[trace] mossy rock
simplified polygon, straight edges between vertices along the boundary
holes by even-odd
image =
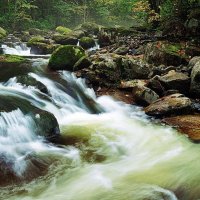
[[[61,34],[68,34],[72,32],[72,30],[68,28],[62,26],[58,26],[56,29],[57,32]]]
[[[99,33],[100,27],[98,24],[90,22],[86,22],[86,23],[81,24],[79,29],[83,29],[87,34],[93,34],[97,35]]]
[[[33,37],[28,41],[27,46],[29,46],[29,48],[32,44],[39,43],[46,43],[46,39],[44,37],[40,36],[37,36]]]
[[[53,53],[53,51],[57,48],[58,48],[59,45],[57,44],[49,44],[37,42],[35,42],[35,43],[31,45],[31,50],[29,51],[33,54],[40,55],[44,55]]]
[[[27,61],[27,59],[20,56],[14,55],[0,55],[0,66],[2,62],[3,63],[23,63]]]
[[[78,38],[70,34],[66,35],[56,34],[53,36],[53,41],[54,39],[57,44],[66,45],[77,45],[78,41]]]
[[[65,70],[72,71],[73,69],[73,67],[78,60],[85,56],[85,50],[80,47],[79,47],[72,45],[65,45],[58,47],[53,53],[49,61],[48,67],[53,70]]]
[[[93,38],[87,37],[82,37],[79,42],[80,42],[80,46],[84,48],[84,49],[88,49],[94,47],[95,45],[95,40]]]
[[[4,29],[0,27],[0,40],[4,38],[5,36],[6,38],[7,33]]]
[[[185,47],[183,47],[179,44],[174,43],[162,42],[159,41],[157,42],[147,44],[147,45],[145,53],[145,59],[148,63],[157,65],[161,65],[162,64],[168,66],[172,65],[173,66],[178,66],[182,64],[187,64],[187,60],[188,56],[185,53]]]
[[[31,28],[30,30],[29,28],[29,34],[32,35],[42,35],[43,36],[47,34],[48,32],[47,31],[35,28]]]

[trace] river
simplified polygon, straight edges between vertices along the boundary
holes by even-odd
[[[48,94],[42,94],[35,86],[28,87],[18,83],[15,77],[11,78],[7,81],[0,83],[0,95],[20,98],[29,102],[37,108],[48,111],[56,117],[60,127],[62,138],[75,138],[78,144],[58,145],[49,143],[42,137],[38,137],[35,131],[35,124],[30,114],[25,114],[21,111],[20,107],[10,112],[1,112],[0,119],[0,148],[1,162],[9,166],[18,177],[32,177],[36,176],[33,180],[16,184],[11,184],[0,188],[0,199],[13,200],[178,200],[200,200],[200,146],[191,142],[184,136],[167,126],[155,124],[143,113],[142,108],[117,101],[108,96],[96,97],[93,89],[87,87],[83,79],[77,78],[69,72],[60,72],[55,76],[45,70],[49,59],[39,58],[31,58],[31,64],[35,71],[28,74],[48,87]],[[87,103],[88,98],[95,103],[95,107],[102,111],[96,115]],[[43,175],[36,177],[42,169],[46,169]],[[22,49],[15,49],[15,54],[17,50],[23,56]],[[29,55],[28,49],[24,49],[25,55]],[[27,157],[34,157],[34,162]],[[11,54],[13,49],[7,49]]]

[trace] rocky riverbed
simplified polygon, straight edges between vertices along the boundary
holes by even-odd
[[[199,141],[200,137],[200,132],[198,129],[200,106],[199,102],[200,92],[200,43],[198,39],[172,38],[163,35],[157,32],[153,32],[149,33],[136,31],[132,29],[110,28],[103,28],[93,24],[83,24],[73,31],[64,27],[58,27],[55,31],[47,32],[36,29],[25,32],[20,36],[23,41],[27,41],[32,53],[39,54],[48,54],[53,53],[48,66],[50,70],[65,70],[74,72],[77,77],[81,77],[86,79],[88,85],[95,89],[96,94],[100,96],[106,94],[110,95],[119,100],[132,104],[143,106],[146,114],[155,117],[187,134],[193,141]],[[0,59],[0,66],[4,67],[12,59],[1,54]],[[89,48],[94,46],[97,37],[101,48],[93,50]],[[26,61],[18,59],[15,64],[25,66]],[[193,123],[185,123],[192,119]],[[77,43],[80,47],[76,47]]]

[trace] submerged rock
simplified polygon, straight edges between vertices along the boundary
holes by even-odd
[[[191,139],[194,141],[199,142],[200,140],[200,115],[182,115],[184,116],[179,116],[167,118],[163,119],[163,122],[167,123],[169,125],[174,127],[180,131],[181,132],[185,134]]]
[[[192,103],[190,99],[181,94],[171,94],[173,95],[166,96],[157,100],[144,109],[146,113],[147,114],[153,116],[161,116],[181,114],[187,113],[192,111]]]
[[[86,56],[85,51],[80,47],[71,45],[67,45],[65,46],[61,46],[56,49],[53,53],[49,61],[48,67],[53,70],[64,70],[73,71],[73,68],[74,66],[81,58]]]
[[[23,75],[15,77],[17,78],[17,82],[21,83],[23,85],[29,86],[33,86],[40,90],[42,92],[46,94],[48,93],[48,90],[46,86],[40,82],[38,81],[34,78],[29,75]]]

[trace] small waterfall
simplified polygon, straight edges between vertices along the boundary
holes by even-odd
[[[30,48],[25,45],[27,44],[23,43],[19,43],[21,44],[13,44],[13,46],[11,47],[7,46],[9,45],[3,44],[2,46],[4,54],[10,54],[14,55],[27,56],[31,55],[30,52]]]

